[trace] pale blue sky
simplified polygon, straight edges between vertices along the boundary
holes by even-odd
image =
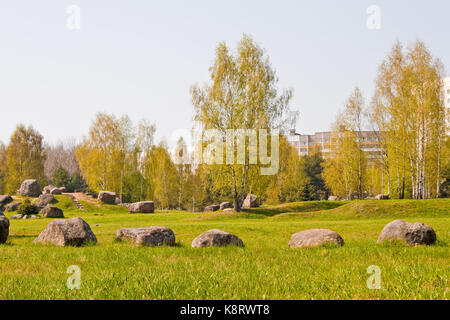
[[[49,143],[68,137],[80,137],[86,133],[95,114],[100,111],[114,112],[118,116],[126,112],[134,121],[145,118],[157,124],[158,137],[170,138],[175,130],[191,128],[192,110],[189,89],[193,83],[205,83],[217,43],[223,40],[233,48],[244,32],[251,34],[260,45],[265,48],[280,79],[280,87],[290,87],[294,89],[293,109],[300,109],[301,116],[296,129],[302,133],[327,130],[335,115],[355,85],[360,85],[367,98],[372,94],[374,77],[377,67],[396,39],[408,44],[418,38],[424,41],[435,56],[440,57],[449,71],[450,67],[450,1],[396,0],[263,1],[259,0],[196,1],[43,0],[0,0],[0,140],[6,143],[18,122],[31,124],[42,133]],[[73,3],[81,8],[81,31],[70,31],[66,26],[66,8]],[[370,30],[366,27],[367,9],[371,4],[381,7],[381,30]]]

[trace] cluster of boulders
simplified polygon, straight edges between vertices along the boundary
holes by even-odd
[[[49,185],[45,187],[44,186],[43,193],[44,194],[60,195],[67,192],[67,189],[64,187],[56,187],[52,185]]]
[[[72,219],[52,221],[35,240],[34,243],[48,243],[59,246],[79,246],[89,243],[95,244],[98,240],[89,225],[82,218],[72,218]],[[403,241],[410,245],[418,245],[422,244],[431,245],[436,241],[436,232],[429,226],[422,223],[411,223],[401,220],[395,220],[384,227],[379,236],[378,243],[398,240]],[[116,231],[116,240],[128,241],[140,246],[159,246],[164,245],[175,246],[175,233],[169,228],[157,226],[143,228],[124,228]],[[26,180],[22,184],[18,192],[21,196],[39,197],[35,204],[45,218],[64,218],[63,210],[51,204],[55,200],[54,195],[63,193],[66,189],[50,186],[45,187],[42,194],[39,183],[35,180]],[[344,239],[337,233],[328,229],[310,229],[293,234],[288,245],[292,248],[312,247],[324,245],[335,245],[340,246],[344,245]],[[243,241],[235,235],[218,229],[213,229],[203,233],[193,240],[191,246],[195,248],[202,247],[234,245],[240,247],[244,246]],[[114,192],[101,191],[98,196],[99,201],[109,204],[119,204],[126,206],[130,213],[154,213],[154,204],[151,200],[128,204],[123,204]],[[15,211],[22,203],[13,203],[14,199],[8,195],[0,195],[0,244],[5,243],[9,235],[10,222],[8,218],[4,216],[3,211]],[[208,212],[233,210],[233,204],[229,202],[223,202],[219,205],[211,205],[204,209]],[[249,194],[243,203],[243,207],[250,208],[259,206],[257,195]],[[35,215],[15,215],[10,219],[27,219],[39,217]],[[381,200],[389,199],[389,195],[380,195],[375,198]],[[329,200],[339,200],[331,196]]]
[[[210,205],[204,208],[204,212],[215,212],[221,210],[226,212],[229,211],[233,211],[233,204],[230,202],[223,202],[220,204]],[[250,208],[259,207],[259,200],[257,196],[253,194],[248,194],[243,203],[242,207],[245,208]]]
[[[65,187],[57,188],[51,185],[45,187],[42,193],[40,185],[35,179],[28,179],[23,182],[17,192],[19,195],[24,196],[37,198],[33,203],[44,217],[53,218],[64,218],[63,211],[55,206],[51,205],[55,200],[54,195],[59,194],[66,191]],[[16,212],[23,203],[19,202],[13,202],[14,200],[10,195],[2,195],[0,198],[0,212],[6,211],[9,212]],[[38,214],[16,214],[11,217],[11,219],[28,219],[39,218]]]
[[[125,207],[129,210],[130,213],[154,213],[154,201],[142,201],[134,203],[122,203],[122,202],[115,192],[107,191],[100,191],[97,200],[105,204],[118,205]]]
[[[173,246],[175,245],[175,234],[170,228],[155,226],[154,227],[142,228],[127,228],[121,229],[116,232],[116,238],[117,240],[130,242],[136,245],[153,247],[162,245]],[[204,232],[193,240],[191,246],[194,248],[205,247],[209,247],[213,246],[218,247],[232,245],[243,247],[244,245],[243,241],[233,234],[218,229],[215,229]]]
[[[377,242],[381,243],[385,241],[402,241],[412,246],[419,245],[430,245],[436,242],[436,232],[429,226],[422,223],[411,223],[401,220],[395,220],[384,227],[379,236]],[[293,248],[304,247],[312,247],[327,244],[331,244],[339,246],[343,245],[344,241],[340,235],[333,231],[328,229],[312,229],[293,234],[289,243],[289,247]]]
[[[34,241],[34,243],[51,244],[58,246],[81,246],[87,244],[97,244],[97,238],[88,224],[81,217],[63,220],[54,220],[46,227]],[[422,223],[411,223],[401,220],[397,220],[385,225],[378,239],[378,243],[396,240],[403,241],[412,246],[424,244],[431,245],[436,241],[436,234],[431,227]],[[165,245],[170,246],[175,246],[175,234],[170,228],[156,226],[141,228],[123,228],[118,230],[115,236],[117,240],[130,242],[136,245],[153,247]],[[344,246],[344,239],[337,233],[328,229],[312,229],[299,232],[292,235],[288,245],[291,248],[306,248],[327,245]],[[193,248],[206,247],[219,247],[232,245],[240,247],[244,246],[243,241],[235,235],[218,229],[212,229],[201,234],[190,243]],[[0,243],[5,243],[9,234],[9,220],[4,216],[0,214]]]

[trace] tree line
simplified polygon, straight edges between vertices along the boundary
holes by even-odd
[[[35,178],[43,185],[65,186],[69,191],[95,194],[102,190],[114,191],[123,202],[153,200],[157,208],[201,211],[205,206],[223,201],[233,201],[235,210],[239,210],[247,193],[254,193],[263,201],[270,204],[298,201],[327,199],[332,194],[344,199],[366,198],[381,193],[400,199],[407,198],[418,199],[449,196],[450,165],[449,156],[450,149],[442,93],[443,68],[439,60],[433,57],[421,41],[405,50],[398,42],[380,66],[375,83],[375,94],[367,105],[360,89],[355,88],[333,124],[329,144],[329,156],[324,156],[319,147],[302,158],[282,133],[279,137],[279,157],[277,174],[265,176],[259,172],[266,164],[249,160],[249,144],[245,144],[246,152],[242,163],[216,165],[196,162],[187,151],[186,142],[180,137],[174,152],[190,160],[180,163],[174,160],[174,155],[165,142],[155,143],[156,125],[144,120],[134,124],[127,115],[119,117],[105,113],[97,113],[86,136],[79,142],[68,140],[55,145],[46,145],[41,134],[30,126],[18,125],[7,146],[0,142],[0,193],[14,194],[24,179]],[[226,141],[228,129],[267,129],[272,132],[285,132],[289,121],[289,106],[293,93],[291,89],[279,90],[277,76],[265,52],[250,36],[244,35],[234,52],[224,42],[218,45],[210,72],[210,82],[205,86],[194,85],[191,89],[195,125],[203,129],[215,129]],[[373,132],[378,148],[375,154],[366,151],[368,143],[360,133],[365,130]]]
[[[449,145],[447,113],[444,102],[443,87],[444,68],[439,59],[433,57],[423,42],[418,41],[404,50],[401,42],[396,42],[387,57],[380,64],[375,82],[375,92],[369,104],[365,105],[365,100],[360,89],[356,88],[347,101],[343,111],[339,113],[333,126],[332,157],[325,162],[324,178],[333,193],[345,199],[362,198],[377,192],[386,194],[394,198],[402,199],[406,198],[421,199],[449,196]],[[371,130],[376,141],[378,149],[375,156],[363,151],[369,145],[359,133],[364,128]]]

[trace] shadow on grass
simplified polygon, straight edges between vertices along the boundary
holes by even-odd
[[[8,239],[13,238],[17,239],[28,238],[34,238],[38,237],[39,234],[35,234],[37,235],[9,235]]]
[[[348,202],[324,201],[307,201],[303,202],[297,202],[285,204],[274,206],[263,206],[258,208],[242,209],[242,212],[247,213],[269,217],[285,213],[298,212],[313,212],[315,211],[330,210],[344,205]]]

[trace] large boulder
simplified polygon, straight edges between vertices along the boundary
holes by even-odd
[[[49,218],[64,218],[63,210],[55,206],[51,205],[46,205],[41,211],[42,216]]]
[[[21,196],[37,197],[42,193],[41,190],[40,184],[36,180],[32,179],[29,179],[24,181],[21,185],[19,191],[18,189],[18,194],[23,195]]]
[[[47,193],[39,196],[39,199],[36,205],[40,210],[47,206],[48,205],[52,202],[53,202],[55,198],[54,198],[53,194],[47,194]]]
[[[377,195],[375,198],[375,200],[389,200],[390,196],[389,198],[389,195],[385,195],[379,194],[381,195]]]
[[[222,202],[220,205],[220,210],[228,209],[229,208],[233,208],[233,204],[230,202]]]
[[[67,188],[65,187],[61,187],[57,188],[59,189],[61,193],[67,193]]]
[[[5,211],[10,212],[14,212],[18,210],[19,206],[23,205],[22,204],[21,202],[15,202],[17,203],[12,203],[8,204],[5,208]]]
[[[9,228],[10,224],[8,218],[7,218],[4,216],[0,215],[0,244],[2,244],[6,242],[9,235]]]
[[[248,194],[246,198],[243,203],[243,207],[246,208],[258,207],[259,205],[258,201],[258,197],[256,195],[252,194]]]
[[[328,199],[328,201],[337,201],[340,199],[336,196],[329,196]]]
[[[52,190],[56,188],[56,187],[52,185],[47,185],[49,186],[45,186],[43,189],[43,193],[46,194],[52,193],[51,192]]]
[[[59,188],[53,188],[50,192],[50,194],[55,195],[61,195],[62,193],[61,189]]]
[[[55,220],[50,223],[34,241],[34,243],[51,244],[58,246],[81,246],[90,243],[97,244],[97,239],[90,227],[82,218],[75,218],[64,220]]]
[[[341,236],[335,232],[331,230],[327,229],[312,229],[303,231],[293,234],[289,243],[289,247],[293,248],[308,247],[312,247],[319,246],[327,244],[336,244],[334,245],[343,246],[344,242]]]
[[[98,195],[98,200],[104,203],[109,204],[115,204],[116,197],[116,193],[108,191],[100,191]]]
[[[3,206],[8,204],[13,201],[13,198],[11,196],[7,195],[0,195],[0,206]]]
[[[130,213],[153,213],[154,211],[154,203],[151,201],[141,201],[143,202],[132,203],[127,206],[128,209]]]
[[[380,243],[387,240],[391,241],[396,240],[406,241],[409,245],[415,245],[424,244],[428,245],[433,244],[436,240],[436,234],[434,230],[428,225],[421,223],[411,223],[401,220],[395,220],[385,226],[380,234],[378,239],[378,243]]]
[[[193,240],[191,246],[194,248],[204,247],[217,246],[219,247],[224,246],[233,245],[243,247],[244,245],[243,241],[235,235],[217,229],[213,229],[203,233],[197,237]]]
[[[131,241],[137,245],[146,246],[150,246],[152,247],[165,245],[170,246],[175,246],[175,236],[174,232],[170,229],[165,227],[153,226],[154,227],[136,228],[125,228],[121,229],[116,232],[116,239],[127,241]]]
[[[205,207],[204,212],[214,212],[219,210],[220,208],[220,206],[218,205],[212,205]]]

